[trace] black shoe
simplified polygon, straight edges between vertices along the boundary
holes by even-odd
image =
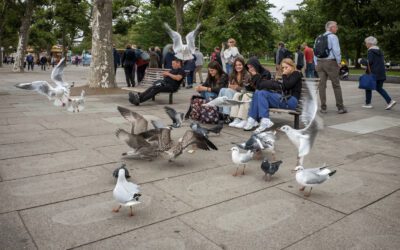
[[[338,110],[338,114],[343,114],[348,112],[346,108],[342,108]]]
[[[136,105],[137,107],[140,103],[140,98],[137,93],[131,92],[129,92],[129,99],[128,99],[130,103]]]

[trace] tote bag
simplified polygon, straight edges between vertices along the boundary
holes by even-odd
[[[364,74],[360,76],[359,81],[359,87],[360,89],[371,90],[376,90],[376,76],[371,73],[371,71],[370,66],[368,61],[368,70],[369,74]]]

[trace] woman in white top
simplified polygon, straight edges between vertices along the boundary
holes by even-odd
[[[223,57],[225,64],[226,68],[226,72],[229,76],[232,71],[233,65],[233,64],[235,60],[240,54],[237,47],[236,48],[236,43],[235,39],[231,38],[229,39],[228,40],[228,48],[223,51]],[[224,48],[225,47],[221,48],[224,49]]]

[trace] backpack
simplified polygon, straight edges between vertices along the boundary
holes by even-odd
[[[142,54],[141,52],[140,57],[145,61],[149,61],[150,60],[150,56],[149,53],[145,52],[147,51],[142,51]]]
[[[198,122],[205,123],[209,123],[213,124],[218,123],[219,119],[218,107],[209,107],[203,106],[201,105],[207,103],[207,101],[206,100],[202,98],[197,96],[193,96],[191,101],[190,108],[188,112],[189,117],[193,120],[200,121]]]
[[[328,35],[330,35],[330,33],[325,35],[323,34],[320,35],[316,38],[314,46],[314,55],[318,58],[326,58],[329,56],[330,50],[328,44]]]

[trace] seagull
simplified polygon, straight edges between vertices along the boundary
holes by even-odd
[[[197,148],[208,151],[212,149],[214,150],[218,150],[218,148],[205,136],[204,135],[191,130],[187,130],[183,136],[183,137],[179,139],[178,143],[173,146],[168,150],[164,151],[164,155],[166,155],[169,161],[176,158],[183,153],[183,150],[192,144],[197,146]]]
[[[74,98],[68,98],[67,109],[68,111],[73,112],[77,111],[78,112],[82,111],[84,109],[85,99],[85,92],[86,91],[82,90],[80,97]]]
[[[113,177],[117,179],[118,177],[118,173],[120,169],[124,169],[125,171],[125,178],[130,178],[129,172],[127,168],[126,169],[126,164],[123,163],[122,165],[113,171]]]
[[[166,23],[164,23],[164,27],[166,28],[167,32],[173,41],[173,49],[175,53],[175,57],[176,57],[184,61],[188,60],[192,60],[194,58],[193,55],[195,51],[195,38],[201,25],[200,23],[196,26],[195,30],[194,30],[187,34],[186,39],[186,43],[188,44],[183,44],[181,35],[177,32],[171,29],[170,26]]]
[[[282,163],[281,159],[280,161],[273,162],[271,163],[265,158],[261,164],[261,168],[264,172],[265,174],[264,178],[266,181],[270,181],[272,176],[273,175],[277,172],[279,168]]]
[[[133,134],[129,133],[123,129],[117,129],[115,133],[117,138],[125,142],[128,146],[132,148],[133,150],[126,152],[122,153],[122,156],[127,156],[131,158],[137,159],[141,159],[152,160],[158,156],[157,148],[158,146],[158,136],[155,138],[153,143],[146,140],[145,136],[142,134]]]
[[[240,153],[240,151],[238,147],[232,147],[230,151],[232,151],[232,160],[234,164],[238,165],[236,171],[233,175],[233,176],[237,176],[237,173],[240,165],[243,165],[243,169],[242,174],[243,176],[245,173],[246,163],[250,161],[253,157],[254,154],[255,153],[250,150],[249,150],[245,153]]]
[[[33,90],[45,96],[50,100],[54,100],[54,106],[65,106],[68,100],[70,92],[70,88],[74,86],[63,81],[62,77],[63,75],[63,70],[65,65],[64,60],[66,58],[63,58],[52,71],[51,78],[56,85],[55,87],[54,87],[46,81],[36,81],[29,83],[21,83],[14,85],[18,88],[30,90]]]
[[[117,108],[121,115],[128,121],[132,124],[131,134],[138,134],[147,131],[148,125],[148,121],[141,115],[133,111],[128,109],[121,106],[118,106]]]
[[[177,128],[181,127],[183,121],[184,113],[180,112],[178,112],[174,109],[168,106],[164,106],[164,108],[169,117],[171,118],[173,122],[172,127]]]
[[[139,186],[133,183],[127,181],[125,177],[125,170],[121,167],[118,172],[118,177],[116,185],[113,191],[113,195],[116,201],[120,204],[118,208],[113,209],[113,212],[119,212],[121,206],[129,206],[130,208],[130,216],[133,216],[132,206],[142,203],[139,201],[140,193]]]
[[[211,132],[216,134],[220,134],[220,130],[221,131],[223,127],[224,121],[220,120],[217,125],[213,127],[208,129],[208,128],[201,127],[199,123],[195,122],[192,122],[190,126],[190,127],[193,131],[206,137],[207,138],[208,138],[208,134]]]
[[[306,186],[310,187],[310,191],[306,194],[303,196],[309,197],[313,187],[324,182],[330,178],[330,177],[336,173],[336,170],[332,171],[327,168],[327,166],[324,166],[320,168],[312,168],[306,169],[305,170],[303,166],[298,166],[292,171],[296,171],[296,181],[303,187],[298,190],[303,191],[304,191],[306,187]]]
[[[226,96],[222,96],[214,99],[207,103],[201,105],[204,106],[209,106],[213,107],[218,106],[233,106],[240,105],[242,104],[251,102],[251,100],[242,101],[230,99]]]
[[[316,94],[316,90],[314,84],[310,82],[306,81],[307,87],[308,92],[303,99],[303,108],[301,116],[302,121],[306,127],[300,130],[294,129],[287,125],[282,126],[279,130],[286,133],[291,142],[297,147],[298,151],[298,160],[297,165],[302,165],[305,155],[309,154],[319,130],[323,129],[323,123],[322,119],[318,115],[318,104]]]

